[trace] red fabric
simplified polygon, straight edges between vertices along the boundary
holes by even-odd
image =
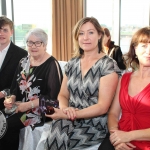
[[[122,110],[122,114],[121,118],[119,122],[119,129],[125,131],[130,131],[134,130],[145,129],[150,128],[150,86],[149,82],[148,85],[140,92],[136,95],[132,97],[128,94],[128,87],[130,79],[130,77],[132,73],[127,73],[123,75],[121,82],[121,86],[119,95],[119,99]],[[135,145],[136,147],[136,149],[134,150],[150,150],[150,141],[132,141],[131,143]]]

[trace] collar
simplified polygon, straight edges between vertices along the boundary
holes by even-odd
[[[7,53],[8,50],[10,46],[11,41],[1,52],[3,52]]]

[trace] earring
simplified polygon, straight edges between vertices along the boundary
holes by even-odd
[[[100,53],[101,46],[100,39],[98,41],[98,53]]]
[[[79,47],[79,53],[82,55],[84,53],[83,49]]]

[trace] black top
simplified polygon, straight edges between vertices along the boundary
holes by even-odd
[[[31,66],[30,63],[29,57],[23,58],[20,62],[15,75],[11,88],[11,93],[15,95],[16,95],[16,101],[21,101],[25,102],[28,101],[32,101],[37,98],[40,97],[40,99],[46,97],[46,100],[53,100],[53,101],[57,100],[57,97],[61,86],[62,78],[62,74],[61,69],[57,61],[54,57],[51,56],[51,57],[47,59],[44,63],[38,66]],[[41,113],[39,108],[34,108],[24,113],[20,119],[21,119],[22,123],[26,126],[38,123],[40,123]],[[58,68],[56,64],[56,62],[58,64]]]
[[[121,70],[125,70],[126,68],[126,67],[124,63],[122,52],[120,47],[116,45],[115,46],[113,41],[111,41],[111,44],[109,45],[111,45],[108,52],[108,55],[111,54],[110,56],[111,57],[116,61],[118,66]],[[111,53],[112,49],[114,51]]]

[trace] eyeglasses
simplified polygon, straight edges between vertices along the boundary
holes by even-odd
[[[2,29],[4,28],[0,28],[0,32],[7,33],[8,31],[8,29],[4,29],[6,28]]]
[[[41,46],[43,42],[38,41],[34,42],[30,41],[28,41],[26,42],[28,47],[32,47],[33,45],[33,43],[36,47],[40,47]]]

